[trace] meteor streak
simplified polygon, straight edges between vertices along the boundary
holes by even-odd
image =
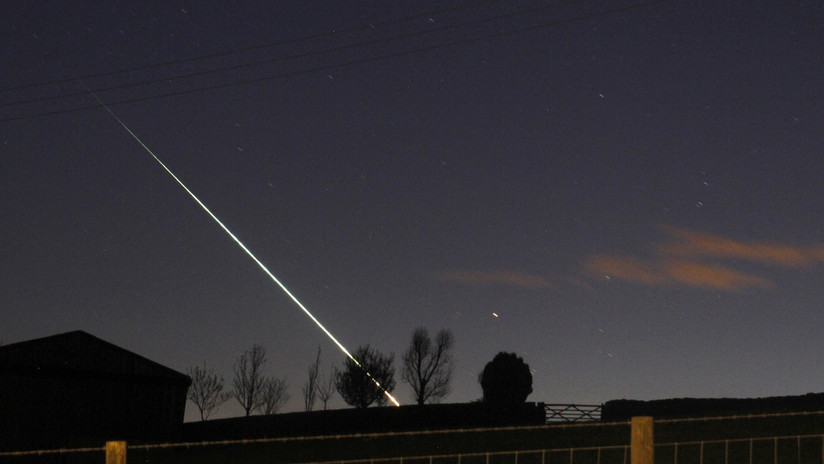
[[[126,130],[128,134],[142,146],[157,162],[201,207],[270,278],[339,348],[349,358],[365,372],[376,386],[381,389],[390,401],[396,406],[400,406],[399,402],[385,389],[381,385],[347,349],[334,336],[287,288],[230,230],[227,226],[222,223],[218,218],[153,152],[101,99],[82,82],[80,82],[102,107]]]

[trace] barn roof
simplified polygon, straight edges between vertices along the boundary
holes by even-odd
[[[88,375],[127,378],[139,378],[173,384],[187,385],[191,382],[188,376],[82,331],[73,331],[46,337],[0,346],[0,376],[5,372],[17,375]]]

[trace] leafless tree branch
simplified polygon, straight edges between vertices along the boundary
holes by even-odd
[[[443,329],[437,332],[434,345],[426,329],[419,326],[414,332],[409,345],[403,356],[403,364],[402,379],[412,387],[415,401],[420,405],[427,403],[437,403],[449,394],[452,369],[452,357],[451,352],[454,342],[454,338],[451,331],[447,329]]]

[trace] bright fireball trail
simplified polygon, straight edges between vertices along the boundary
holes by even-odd
[[[230,230],[227,226],[222,223],[209,209],[140,139],[96,94],[86,87],[89,92],[95,99],[160,165],[202,208],[240,247],[281,289],[340,349],[347,356],[366,373],[375,385],[382,390],[389,400],[396,406],[400,406],[399,402],[386,390],[379,383],[360,363],[334,336],[287,288]]]

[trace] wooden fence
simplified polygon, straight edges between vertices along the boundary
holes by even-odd
[[[655,420],[651,417],[635,417],[629,422],[584,422],[576,424],[559,423],[548,425],[336,435],[152,444],[109,442],[99,448],[0,452],[0,463],[52,463],[126,464],[132,462],[203,464],[233,462],[241,464],[256,462],[275,464],[643,464],[716,464],[726,463],[805,464],[824,464],[824,411]]]
[[[630,436],[651,437],[651,429],[639,432],[631,429],[630,422],[608,424],[496,427],[489,428],[327,436],[148,444],[111,441],[99,448],[0,452],[0,463],[44,463],[48,462],[126,464],[130,462],[143,462],[189,464],[232,463],[317,464],[552,464],[558,462],[582,464],[615,462],[629,464],[629,456],[644,456],[638,447],[647,445]],[[649,461],[632,460],[632,464],[653,464]],[[597,433],[584,432],[591,429]]]

